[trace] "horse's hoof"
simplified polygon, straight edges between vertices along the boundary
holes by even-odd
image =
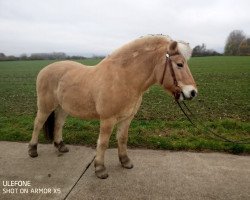
[[[58,148],[59,152],[64,153],[69,152],[69,150],[65,145],[60,148]]]
[[[69,152],[69,150],[66,146],[62,140],[59,144],[55,142],[54,141],[54,145],[58,150],[59,152],[64,153]]]
[[[105,167],[106,166],[97,166],[95,170],[95,173],[97,177],[101,179],[105,179],[109,177],[107,176],[109,176]]]
[[[29,156],[33,158],[38,156],[37,149],[37,144],[33,145],[29,144],[28,148],[28,152]]]
[[[122,163],[122,167],[123,167],[127,169],[132,169],[133,167],[133,163],[132,165],[131,161],[127,163]]]
[[[123,157],[119,157],[122,167],[126,168],[127,169],[132,169],[133,167],[133,163],[131,161],[128,157],[129,156],[121,156]]]

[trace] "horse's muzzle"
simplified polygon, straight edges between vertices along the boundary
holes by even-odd
[[[195,97],[197,96],[197,89],[190,85],[188,85],[183,87],[182,86],[181,90],[177,90],[174,94],[175,99],[179,101],[186,100],[191,100]]]

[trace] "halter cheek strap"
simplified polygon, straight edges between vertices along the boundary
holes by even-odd
[[[173,67],[170,55],[167,52],[166,56],[166,60],[165,64],[162,78],[160,84],[163,85],[163,83],[165,76],[167,66],[169,65],[170,69],[171,75],[173,79],[174,84],[177,89],[174,93],[173,91],[173,94],[176,100],[178,100],[181,94],[181,90],[178,84],[178,81],[177,81],[175,73]]]
[[[161,85],[163,85],[164,77],[165,79],[165,74],[167,66],[168,60],[170,59],[169,54],[166,54],[166,60],[163,73],[162,78],[160,82]]]

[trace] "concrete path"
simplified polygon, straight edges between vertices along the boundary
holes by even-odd
[[[168,199],[172,200],[179,199],[188,199],[192,200],[199,199],[225,199],[229,200],[246,199],[250,200],[250,157],[218,153],[201,153],[179,152],[148,150],[130,150],[129,154],[133,162],[135,167],[130,170],[122,168],[119,163],[116,149],[108,149],[106,156],[106,166],[109,172],[109,178],[105,180],[101,180],[95,177],[93,162],[95,150],[81,146],[73,146],[69,145],[70,152],[66,154],[60,154],[54,149],[52,145],[39,145],[38,149],[39,157],[31,159],[27,154],[27,143],[4,142],[0,142],[0,181],[1,188],[0,195],[0,199],[65,199],[69,200],[82,199],[109,199]],[[27,187],[23,184],[31,184]],[[18,184],[15,186],[9,186],[13,184]]]

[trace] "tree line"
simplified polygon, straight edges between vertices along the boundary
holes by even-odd
[[[33,53],[29,56],[26,54],[22,54],[19,56],[14,56],[12,55],[8,56],[3,53],[0,53],[0,60],[3,61],[21,60],[57,60],[74,59],[86,59],[86,57],[82,56],[70,56],[65,53],[61,52],[54,52],[50,53]]]

